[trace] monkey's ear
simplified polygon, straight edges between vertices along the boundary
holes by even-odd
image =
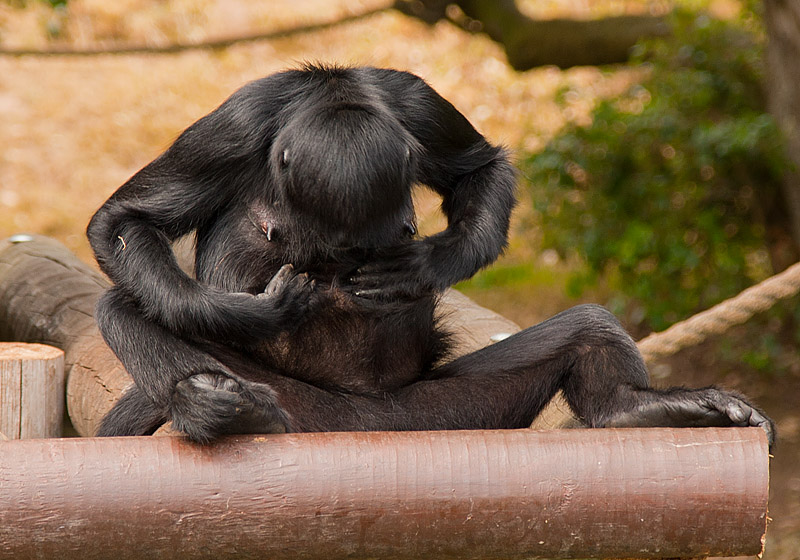
[[[280,160],[280,164],[282,168],[284,168],[288,167],[289,163],[289,151],[288,149],[284,149],[281,154]]]

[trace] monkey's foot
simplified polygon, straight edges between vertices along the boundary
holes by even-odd
[[[749,426],[762,428],[766,433],[770,447],[775,443],[776,431],[773,421],[760,410],[738,394],[711,387],[703,389],[676,389],[648,392],[646,400],[633,409],[613,415],[603,426],[610,427],[714,427]]]
[[[193,440],[200,443],[207,443],[223,434],[246,433],[278,433],[287,431],[288,421],[285,413],[277,404],[274,393],[267,385],[249,384],[245,387],[241,382],[220,373],[200,373],[183,380],[176,385],[170,410],[173,426]]]

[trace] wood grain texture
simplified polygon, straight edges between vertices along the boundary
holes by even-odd
[[[766,525],[768,458],[765,434],[761,429],[649,429],[330,433],[236,436],[204,448],[179,437],[87,438],[0,442],[0,558],[80,558],[84,559],[303,558],[451,558],[474,559],[541,557],[576,558],[653,558],[750,555],[759,553]]]
[[[58,348],[40,344],[12,343],[0,343],[0,433],[11,439],[46,438],[61,436],[64,405],[64,353]]]
[[[97,299],[108,286],[108,282],[98,273],[81,261],[58,241],[42,236],[31,236],[30,241],[14,243],[9,240],[0,241],[0,340],[43,343],[62,349],[65,354],[67,408],[74,427],[82,435],[93,435],[103,415],[108,411],[125,388],[133,383],[127,373],[103,340],[96,326],[93,315]]]

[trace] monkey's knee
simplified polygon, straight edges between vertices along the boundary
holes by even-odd
[[[630,339],[630,337],[615,315],[603,306],[596,304],[582,304],[571,308],[563,313],[568,315],[571,322],[575,327],[577,331],[584,335],[590,334],[594,337],[601,335],[610,339]]]

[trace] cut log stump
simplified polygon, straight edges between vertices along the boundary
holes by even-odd
[[[51,438],[61,436],[64,405],[64,353],[58,348],[40,344],[10,343],[0,343],[0,433],[10,439]]]

